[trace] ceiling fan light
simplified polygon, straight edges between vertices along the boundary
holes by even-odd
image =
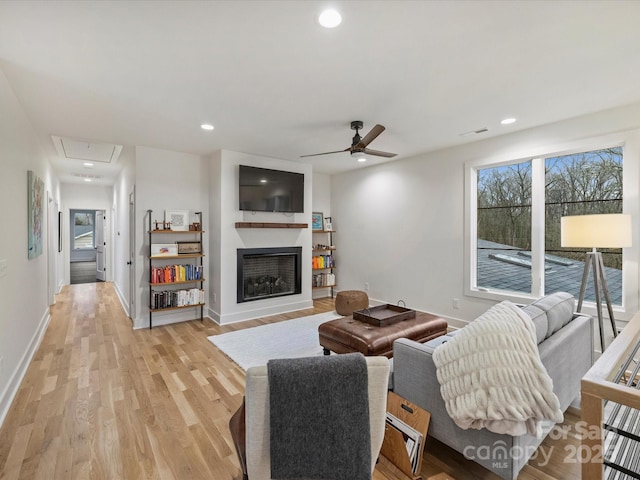
[[[341,22],[342,18],[339,12],[333,9],[327,9],[321,13],[318,19],[319,24],[326,28],[334,28],[338,26]]]
[[[366,161],[365,153],[361,151],[355,151],[351,152],[352,159],[353,158],[355,158],[358,162],[362,162]]]

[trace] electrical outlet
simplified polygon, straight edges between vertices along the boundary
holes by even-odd
[[[369,291],[369,284],[370,283],[366,282],[364,284],[364,291],[367,292]]]
[[[453,298],[452,301],[452,305],[453,309],[459,309],[460,307],[459,299],[455,298]]]

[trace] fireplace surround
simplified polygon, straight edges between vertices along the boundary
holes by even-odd
[[[237,302],[241,303],[269,298],[301,294],[301,261],[302,247],[274,247],[272,248],[259,248],[237,249]]]

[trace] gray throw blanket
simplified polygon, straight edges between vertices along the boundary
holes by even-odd
[[[270,360],[267,365],[269,385],[271,478],[276,479],[371,480],[371,457],[367,365],[363,354],[356,353],[318,357]]]

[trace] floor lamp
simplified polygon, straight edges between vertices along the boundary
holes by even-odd
[[[624,214],[600,214],[596,215],[589,215],[569,216],[561,218],[561,247],[592,248],[592,251],[587,253],[578,302],[577,312],[581,312],[590,269],[592,267],[602,353],[605,348],[602,313],[601,290],[604,295],[613,332],[614,337],[618,335],[607,284],[605,271],[601,253],[595,249],[600,248],[623,248],[631,246],[631,216]]]

